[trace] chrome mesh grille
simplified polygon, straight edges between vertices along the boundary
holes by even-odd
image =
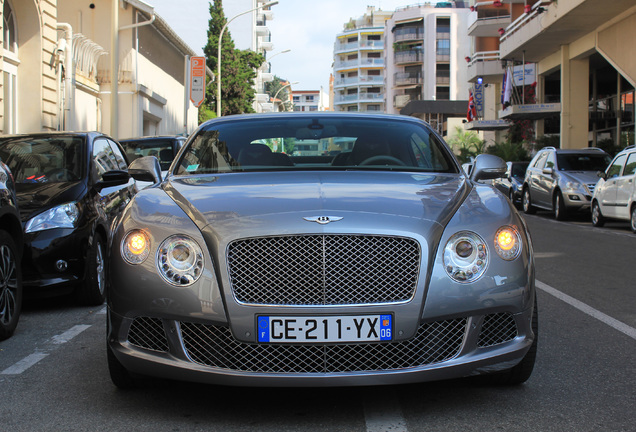
[[[328,373],[389,370],[409,368],[446,361],[456,356],[461,349],[466,329],[466,318],[460,318],[421,325],[413,338],[405,341],[379,343],[340,344],[336,345],[316,344],[252,344],[236,341],[227,327],[181,322],[181,332],[186,352],[192,361],[203,365],[237,371],[269,373]]]
[[[147,317],[136,317],[131,324],[128,335],[128,342],[135,346],[155,351],[166,352],[169,350],[167,338],[164,330],[162,321],[160,319]]]
[[[228,264],[233,294],[239,303],[266,305],[342,305],[404,302],[412,299],[416,289],[421,257],[419,245],[415,240],[401,237],[368,236],[358,235],[296,235],[245,239],[233,242],[228,246]]]
[[[513,340],[518,334],[517,327],[513,315],[509,313],[498,313],[485,316],[479,338],[478,343],[478,347],[487,347]]]

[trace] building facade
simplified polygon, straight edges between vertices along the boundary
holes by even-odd
[[[334,48],[334,88],[333,103],[335,111],[385,112],[384,39],[385,23],[393,13],[389,11],[375,10],[374,6],[367,6],[367,13],[355,20],[351,19],[344,27],[344,31],[336,36]]]
[[[293,111],[297,112],[314,111],[324,111],[329,110],[329,98],[328,94],[322,90],[293,90],[291,94],[293,106]]]
[[[479,9],[505,6],[509,12],[508,22],[499,22],[497,33],[488,47],[479,33],[474,32],[474,55],[480,50],[493,52],[492,65],[486,65],[486,61],[469,76],[474,81],[479,75],[493,84],[493,94],[485,100],[487,114],[497,112],[497,120],[510,121],[523,120],[532,123],[535,140],[543,136],[553,136],[562,148],[582,148],[591,146],[620,148],[634,143],[635,128],[634,117],[634,90],[636,83],[636,5],[633,0],[532,0],[524,1],[504,0],[472,3],[479,19]],[[502,70],[506,70],[512,78],[504,85]]]
[[[1,0],[3,13],[3,41],[0,116],[1,132],[6,134],[62,130],[96,130],[111,134],[115,139],[160,134],[188,134],[198,126],[198,110],[188,98],[186,91],[187,60],[195,54],[154,11],[152,7],[139,0],[113,1],[101,0],[85,3],[68,0]],[[117,71],[117,80],[112,80],[113,65]]]

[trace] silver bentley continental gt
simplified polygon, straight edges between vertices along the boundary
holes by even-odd
[[[519,384],[531,377],[537,347],[537,315],[532,244],[524,222],[507,198],[490,186],[477,182],[504,175],[506,164],[496,156],[478,156],[469,179],[444,142],[424,121],[402,116],[333,113],[284,113],[222,117],[203,124],[181,149],[164,179],[155,157],[140,157],[129,166],[131,176],[157,183],[135,195],[117,223],[111,245],[110,285],[108,296],[108,364],[113,383],[122,389],[136,385],[139,375],[232,386],[341,386],[409,383],[488,374],[498,383]]]

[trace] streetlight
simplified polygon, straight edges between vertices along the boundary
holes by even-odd
[[[272,99],[274,102],[280,92],[284,89],[291,86],[299,83],[298,81],[290,83],[289,83],[283,86],[277,91]]]
[[[246,14],[262,8],[270,7],[274,5],[278,4],[278,1],[271,1],[255,8],[245,11],[234,16],[226,22],[221,31],[219,37],[217,55],[217,117],[221,117],[221,54],[222,38],[225,30],[230,22],[239,17]]]
[[[274,54],[268,59],[267,60],[268,62],[272,60],[271,59],[280,54],[282,54],[287,53],[291,51],[291,49],[286,49]]]

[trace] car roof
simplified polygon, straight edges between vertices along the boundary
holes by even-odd
[[[550,147],[544,147],[539,151],[554,151],[558,153],[590,153],[607,154],[603,149],[596,147],[590,147],[578,149],[565,149]]]

